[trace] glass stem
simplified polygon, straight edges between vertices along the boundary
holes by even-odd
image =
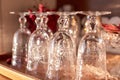
[[[67,15],[60,15],[59,19],[58,20],[59,27],[58,31],[68,31],[69,25],[69,16]]]
[[[48,19],[46,15],[41,15],[36,19],[37,29],[43,29],[43,28],[47,29],[47,25]]]
[[[21,29],[26,28],[26,19],[23,15],[19,18],[20,26]]]
[[[90,25],[91,29],[90,27],[91,31],[90,29],[91,32],[96,32],[96,22],[95,24],[96,17],[94,16],[88,16],[88,20],[90,20]]]

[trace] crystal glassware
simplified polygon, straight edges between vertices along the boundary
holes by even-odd
[[[81,37],[80,33],[81,33],[80,20],[78,16],[74,14],[72,15],[68,15],[69,21],[69,26],[68,30],[69,28],[68,32],[73,38],[73,40],[76,45],[76,51],[78,47],[78,42]],[[77,12],[76,11],[76,13],[77,13]]]
[[[58,20],[58,24],[59,28],[57,32],[54,34],[52,39],[50,39],[49,49],[48,64],[48,69],[46,75],[46,80],[74,80],[75,78],[75,74],[76,58],[76,53],[75,46],[76,48],[74,41],[73,42],[73,38],[69,33],[69,26],[70,20],[69,16],[71,15],[75,15],[77,13],[68,12],[70,13],[64,12],[56,12],[56,14],[58,14],[60,16]]]
[[[108,45],[109,43],[112,48],[120,49],[120,44],[119,46],[120,42],[120,34],[119,33],[115,33],[107,32],[106,35],[108,36],[106,36],[109,42]]]
[[[35,13],[37,17],[36,19],[37,29],[32,33],[30,37],[28,47],[29,45],[28,49],[27,62],[27,67],[26,65],[27,71],[29,71],[34,74],[36,74],[41,73],[39,74],[43,75],[42,77],[44,78],[44,74],[46,73],[47,64],[48,60],[48,49],[47,51],[48,46],[47,45],[49,44],[49,40],[52,36],[53,34],[49,28],[47,26],[47,22],[48,20],[47,15],[49,14],[44,12],[38,13],[37,12]]]
[[[102,11],[104,12],[94,11],[96,12],[88,11],[84,11],[80,13],[86,15],[87,15],[87,20],[85,24],[86,31],[85,34],[80,41],[78,51],[77,61],[76,72],[76,80],[107,80],[107,76],[106,61],[106,49],[104,41],[102,38],[101,32],[100,28],[101,28],[100,24],[97,19],[100,15],[104,15],[112,13],[110,12],[106,12]]]
[[[19,20],[20,24],[20,28],[15,32],[13,39],[12,55],[12,65],[17,67],[20,68],[26,65],[26,60],[25,62],[26,58],[27,51],[28,45],[28,41],[31,34],[30,30],[26,27],[26,17],[25,19],[26,14],[24,11],[23,13],[19,13],[20,17]]]
[[[119,54],[120,44],[119,46],[120,42],[120,30],[119,26],[118,26],[111,24],[103,24],[103,29],[104,29],[102,33],[105,35],[103,37],[106,43],[107,47],[107,52]]]

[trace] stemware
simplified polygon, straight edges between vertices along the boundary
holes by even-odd
[[[75,46],[76,48],[74,41],[73,42],[73,38],[69,33],[69,26],[70,20],[69,16],[72,15],[76,15],[77,13],[72,12],[66,13],[68,12],[56,12],[56,14],[58,14],[60,16],[58,20],[58,24],[59,28],[57,32],[54,34],[52,39],[50,39],[49,49],[48,64],[48,69],[46,75],[46,80],[74,80],[75,78],[75,73],[76,57],[76,53]]]
[[[28,45],[28,49],[27,62],[27,67],[26,65],[27,71],[29,71],[34,74],[42,73],[40,74],[43,75],[42,77],[44,77],[44,75],[46,71],[47,64],[48,58],[48,53],[47,46],[49,42],[50,37],[52,37],[53,33],[51,31],[47,26],[48,17],[47,19],[47,17],[48,13],[37,13],[37,12],[35,13],[37,17],[36,19],[37,29],[31,34]]]
[[[19,20],[20,24],[20,28],[15,32],[13,39],[12,55],[12,65],[18,67],[19,68],[23,66],[25,66],[26,60],[25,62],[27,51],[28,45],[28,41],[31,34],[30,30],[26,27],[26,18],[24,17],[28,14],[25,12],[21,13],[19,13],[20,17]]]
[[[76,76],[76,80],[107,80],[107,76],[106,63],[106,49],[104,41],[102,38],[101,32],[100,28],[101,28],[100,24],[97,19],[100,15],[104,15],[112,13],[110,12],[103,12],[105,11],[101,12],[97,11],[94,12],[88,11],[84,12],[81,12],[81,14],[87,15],[87,20],[85,24],[86,28],[86,32],[84,36],[82,38],[79,44],[78,53],[77,59]]]

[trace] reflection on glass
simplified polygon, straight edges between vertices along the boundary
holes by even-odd
[[[78,43],[79,39],[81,38],[80,33],[80,21],[78,16],[73,14],[74,15],[70,15],[68,16],[69,20],[69,26],[68,30],[69,28],[68,32],[73,38],[73,40],[76,45],[76,49],[77,51]]]

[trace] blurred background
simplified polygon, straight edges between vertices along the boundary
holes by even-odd
[[[18,20],[19,16],[17,15],[11,15],[8,13],[12,11],[19,12],[28,11],[29,9],[36,10],[37,7],[38,9],[38,4],[40,4],[40,3],[44,5],[47,9],[51,10],[60,11],[72,11],[85,10],[83,11],[88,10],[93,10],[91,11],[99,10],[103,10],[112,11],[112,14],[107,17],[115,16],[119,16],[120,14],[119,7],[120,9],[120,0],[0,0],[0,55],[5,54],[9,52],[11,52],[12,46],[13,35],[18,28],[19,28],[19,24]]]

